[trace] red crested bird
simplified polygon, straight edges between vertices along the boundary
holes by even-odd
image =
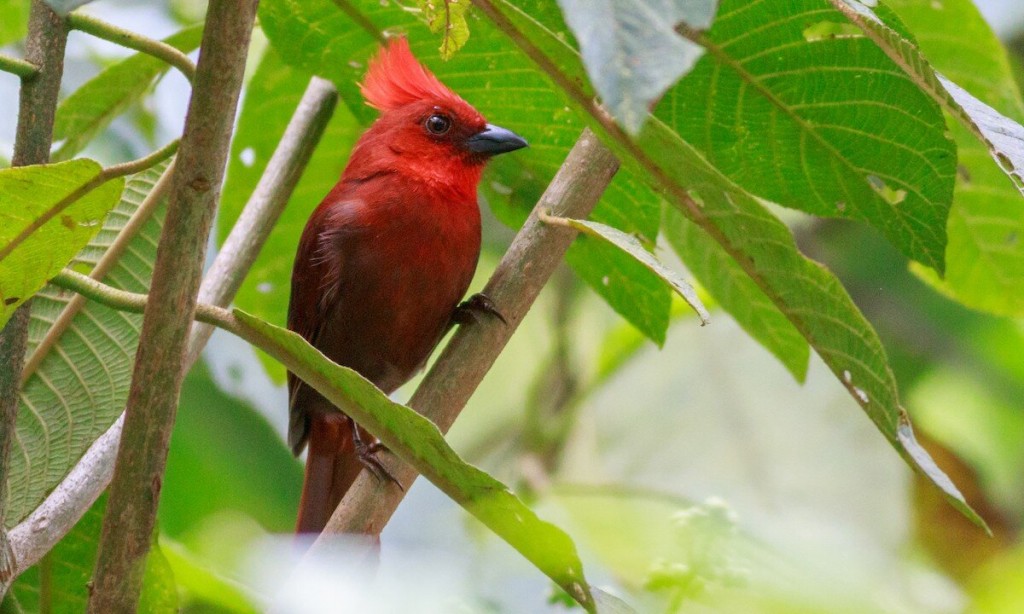
[[[421,367],[449,327],[472,309],[500,314],[480,295],[460,304],[477,267],[481,238],[477,188],[484,166],[492,156],[526,147],[526,141],[508,130],[487,123],[483,116],[416,60],[404,38],[396,38],[372,60],[360,90],[367,104],[381,112],[379,117],[359,139],[339,182],[310,216],[301,237],[293,270],[288,326],[337,363],[356,370],[388,395],[411,378]],[[357,425],[301,380],[289,373],[290,426],[288,442],[296,454],[309,447],[296,531],[301,533],[320,532],[362,468],[367,467],[381,478],[390,478],[374,456],[379,446]]]

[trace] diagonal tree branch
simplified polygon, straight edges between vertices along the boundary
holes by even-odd
[[[135,611],[140,595],[145,558],[149,551],[165,464],[182,380],[188,330],[194,315],[207,242],[221,188],[256,8],[258,0],[212,0],[209,5],[193,90],[171,190],[168,211],[156,259],[151,292],[152,301],[147,305],[128,400],[123,433],[104,519],[89,605],[91,614]]]
[[[507,326],[496,319],[484,318],[457,331],[411,399],[410,406],[434,422],[442,432],[447,432],[522,320],[543,287],[554,272],[577,233],[569,229],[549,226],[539,220],[537,211],[548,210],[557,215],[585,218],[597,203],[619,166],[618,159],[586,128],[495,271],[484,290],[507,320]],[[368,471],[363,471],[348,492],[326,526],[324,533],[356,533],[379,534],[407,492],[388,481],[381,481]],[[406,489],[418,475],[413,469],[391,457],[381,458],[386,468]],[[325,547],[322,536],[313,548]]]
[[[20,166],[44,163],[49,160],[56,106],[62,76],[67,35],[67,29],[64,20],[40,0],[34,0],[31,8],[26,46],[26,61],[39,68],[39,74],[23,82],[20,91],[18,124],[12,166]],[[27,345],[28,327],[31,305],[27,301],[16,312],[0,332],[0,438],[0,599],[5,594],[15,564],[14,557],[7,540],[5,519],[8,466],[11,439],[16,423],[19,381]]]
[[[74,12],[68,15],[68,23],[71,28],[114,43],[146,54],[159,59],[176,68],[190,83],[194,79],[196,67],[186,54],[166,43],[146,37],[134,32],[129,31],[86,14],[79,12]]]

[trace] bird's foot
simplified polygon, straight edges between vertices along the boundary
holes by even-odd
[[[452,318],[454,322],[461,325],[466,324],[473,323],[478,321],[478,314],[485,313],[493,316],[500,320],[503,324],[509,324],[503,315],[496,307],[491,299],[483,293],[478,293],[473,295],[468,299],[457,306]]]
[[[359,462],[376,477],[379,481],[389,481],[393,483],[403,491],[405,490],[403,486],[391,472],[385,467],[377,456],[378,452],[387,451],[387,449],[380,441],[376,440],[368,443],[363,440],[358,426],[353,423],[353,427],[355,450]]]

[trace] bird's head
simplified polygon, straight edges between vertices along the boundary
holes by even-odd
[[[528,142],[509,130],[488,123],[478,111],[443,84],[414,57],[405,38],[395,38],[372,60],[365,78],[361,85],[361,91],[368,105],[380,111],[381,115],[367,135],[368,140],[386,143],[389,150],[405,168],[415,172],[430,171],[440,180],[451,179],[443,176],[449,171],[458,175],[479,175],[479,170],[492,156],[526,147]]]

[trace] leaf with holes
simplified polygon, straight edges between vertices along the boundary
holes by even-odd
[[[61,144],[53,156],[53,160],[65,160],[74,156],[97,134],[128,107],[142,98],[157,78],[167,72],[169,66],[162,60],[140,52],[110,66],[70,94],[58,107],[54,125],[54,140]],[[185,53],[197,48],[201,40],[202,26],[194,26],[185,29],[163,41]]]
[[[557,0],[566,22],[576,36],[590,80],[613,116],[632,134],[638,132],[651,107],[673,83],[689,71],[704,52],[703,47],[685,39],[676,32],[677,25],[683,23],[689,30],[702,31],[710,26],[716,7],[716,0]]]
[[[15,435],[12,442],[7,521],[13,526],[29,514],[64,477],[93,441],[107,429],[124,409],[142,316],[115,311],[88,301],[22,386]],[[70,265],[77,270],[91,270],[111,245],[152,188],[167,162],[133,177],[127,182],[119,203],[105,219],[99,232]],[[142,228],[104,278],[105,283],[130,291],[147,292],[152,271],[163,215],[159,209]],[[29,360],[49,332],[53,324],[72,298],[70,294],[48,285],[33,300],[29,336]]]
[[[947,239],[946,228],[956,169],[956,150],[938,105],[866,36],[838,28],[848,20],[823,0],[792,0],[788,2],[723,0],[712,28],[707,33],[691,32],[686,36],[708,49],[696,68],[666,94],[654,114],[704,154],[710,163],[752,194],[820,216],[849,218],[868,222],[908,256],[942,273]]]
[[[959,169],[948,227],[947,269],[943,282],[926,273],[925,277],[968,306],[1002,315],[1024,316],[1024,217],[1021,213],[1021,170],[1024,166],[1024,105],[1006,51],[971,0],[945,0],[940,4],[927,0],[888,0],[887,5],[916,33],[916,41],[902,41],[866,16],[862,24],[875,30],[892,52],[898,52],[922,78],[921,83],[941,95],[936,86],[943,86],[961,107],[950,111],[962,121],[949,122],[959,150]],[[930,69],[913,46],[918,46],[929,63],[950,79],[937,82],[926,78]],[[957,23],[957,36],[949,36],[949,23]],[[891,23],[893,17],[881,13]]]
[[[426,23],[396,3],[373,0],[357,0],[350,3],[368,23],[382,30],[406,32],[415,55],[423,61],[450,87],[478,108],[491,122],[511,128],[531,142],[531,148],[514,157],[499,157],[491,162],[480,188],[491,208],[502,221],[516,227],[521,225],[581,132],[585,122],[570,108],[567,99],[534,69],[526,57],[510,52],[506,38],[484,19],[474,23],[474,35],[466,51],[443,63]],[[349,17],[329,0],[263,0],[260,7],[260,21],[272,45],[286,63],[335,81],[344,102],[364,125],[376,117],[361,98],[357,85],[379,45],[374,37],[350,24]],[[654,274],[613,248],[596,242],[576,244],[570,250],[569,259],[574,271],[635,327],[660,345],[664,341],[671,301],[670,291]],[[661,220],[658,196],[636,175],[626,169],[617,174],[590,218],[655,241]],[[563,35],[572,37],[563,25]]]
[[[451,59],[457,51],[463,47],[468,40],[470,32],[466,18],[466,14],[471,4],[470,0],[420,0],[419,5],[432,33],[442,35],[442,41],[439,50],[441,58],[446,60]]]
[[[6,323],[15,310],[44,286],[47,280],[67,265],[81,248],[100,231],[102,220],[117,203],[124,181],[117,179],[105,183],[72,201],[90,182],[96,180],[102,170],[98,163],[85,159],[63,163],[13,168],[0,170],[0,199],[4,204],[0,217],[0,326]]]
[[[800,253],[789,230],[755,198],[712,165],[702,154],[659,118],[650,119],[637,140],[607,127],[600,112],[592,109],[589,95],[580,89],[573,98],[574,107],[591,115],[594,129],[621,154],[623,162],[644,173],[664,191],[669,202],[715,241],[818,353],[852,397],[901,456],[940,488],[950,503],[973,521],[984,527],[984,521],[969,507],[962,495],[916,441],[899,400],[896,383],[880,340],[835,276]],[[516,39],[531,42],[533,57],[558,74],[561,83],[578,88],[584,73],[577,51],[556,33],[562,30],[561,14],[529,0],[499,0],[489,3],[494,9],[489,15]]]

